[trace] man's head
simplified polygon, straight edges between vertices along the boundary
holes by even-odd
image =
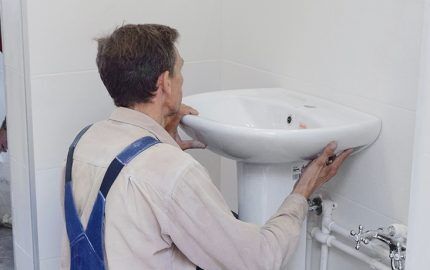
[[[125,25],[117,29],[109,36],[98,40],[98,46],[97,63],[99,72],[102,80],[112,98],[116,106],[130,107],[139,103],[147,103],[156,95],[157,91],[160,87],[171,92],[171,97],[168,101],[168,106],[172,106],[171,110],[178,110],[182,96],[182,80],[181,69],[183,61],[174,45],[178,37],[178,32],[174,29],[167,26],[152,24],[144,24],[142,25]]]

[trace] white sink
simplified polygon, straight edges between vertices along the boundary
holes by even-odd
[[[337,152],[353,147],[356,153],[376,141],[381,128],[381,121],[375,117],[322,99],[279,88],[267,88],[265,89],[249,89],[218,91],[186,97],[182,102],[195,108],[200,112],[198,116],[187,115],[182,118],[181,127],[188,135],[205,143],[210,150],[223,156],[237,161],[239,218],[244,221],[263,225],[277,210],[287,195],[291,192],[296,181],[300,175],[300,170],[307,160],[314,159],[330,141],[336,141],[338,145]],[[290,259],[286,269],[306,269],[306,228],[303,227],[296,252]]]
[[[268,88],[266,89],[243,89],[212,92],[186,97],[182,102],[195,108],[199,111],[199,116],[185,116],[182,121],[182,127],[188,135],[199,140],[208,145],[209,149],[223,156],[240,161],[255,163],[282,163],[303,160],[309,160],[322,150],[327,143],[334,140],[338,143],[338,152],[351,147],[359,149],[372,143],[378,136],[381,126],[381,121],[375,117],[322,99],[278,88]],[[299,124],[303,125],[307,128],[301,128]]]

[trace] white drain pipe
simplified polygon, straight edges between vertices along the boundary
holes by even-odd
[[[336,206],[337,205],[333,202],[328,200],[323,200],[322,205],[322,221],[321,232],[324,234],[329,235],[330,233],[330,227],[326,225],[329,224],[332,220],[332,214],[334,208],[335,210]],[[325,270],[327,269],[328,261],[328,245],[324,242],[320,242],[322,243],[321,250],[320,266],[320,270]]]
[[[311,270],[312,252],[312,248],[313,240],[311,235],[310,232],[306,231],[306,255],[305,266],[305,270]]]

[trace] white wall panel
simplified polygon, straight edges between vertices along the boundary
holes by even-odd
[[[106,1],[102,0],[90,1],[81,0],[77,1],[59,0],[61,1],[42,0],[28,2],[29,37],[32,75],[48,74],[63,72],[90,70],[95,69],[95,57],[97,46],[94,39],[110,33],[115,27],[130,23],[155,23],[166,24],[177,28],[181,36],[179,43],[184,59],[188,61],[205,60],[217,60],[220,55],[220,17],[219,13],[220,7],[220,2],[215,0],[201,1],[197,0],[187,1],[177,1],[161,0],[157,1],[143,0]]]

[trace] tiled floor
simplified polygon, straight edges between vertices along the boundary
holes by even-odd
[[[13,263],[14,265],[13,256],[13,246],[12,229],[6,228],[0,226],[0,270],[13,270]]]

